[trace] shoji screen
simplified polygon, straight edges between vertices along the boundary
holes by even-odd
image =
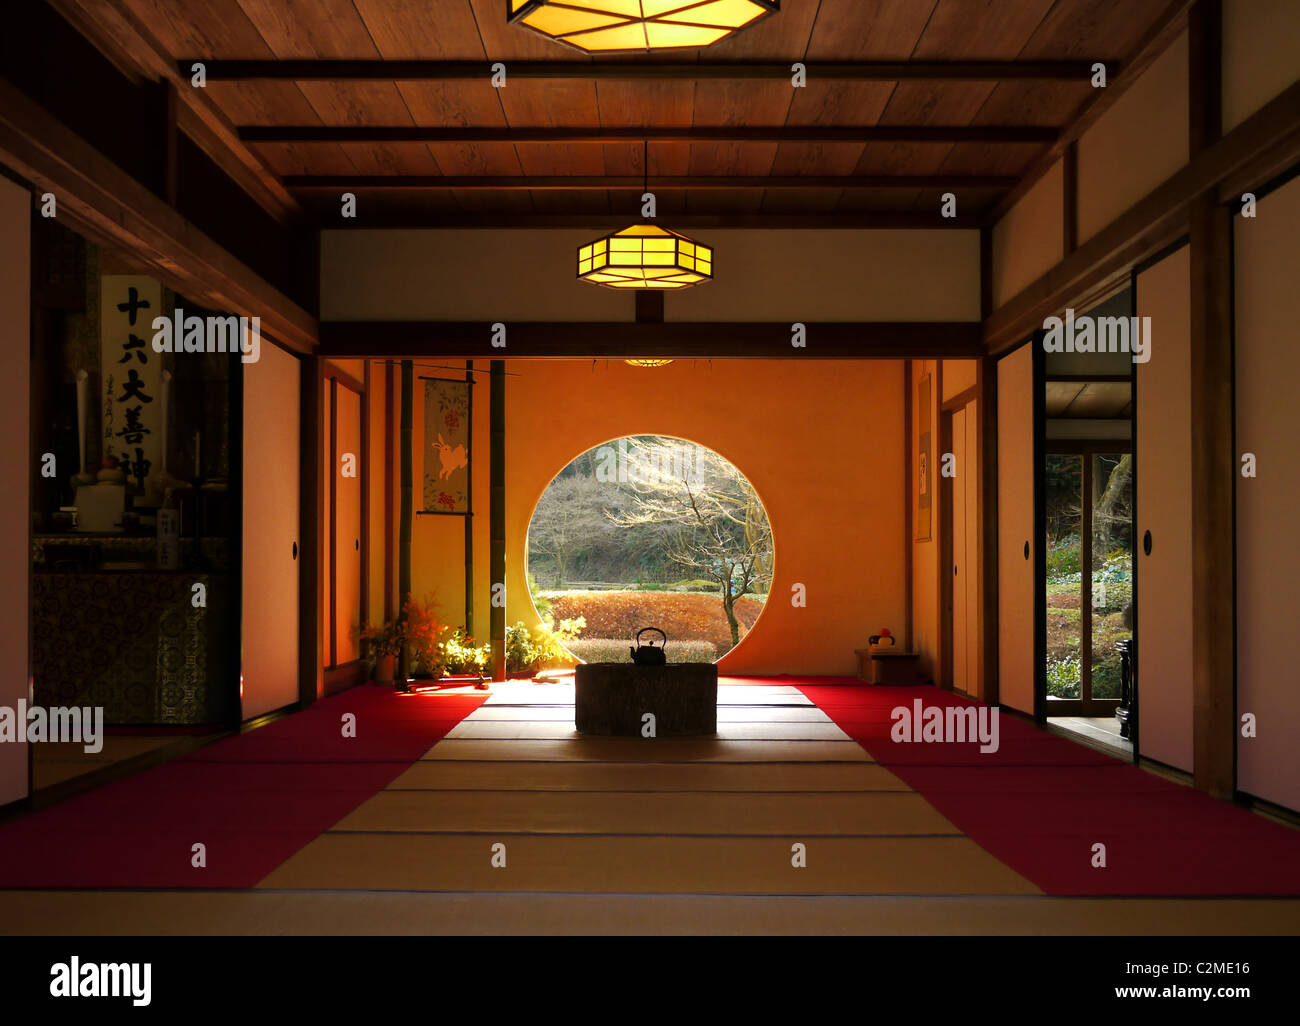
[[[1258,736],[1248,739],[1238,736],[1238,788],[1252,794],[1300,811],[1300,691],[1296,686],[1295,618],[1300,606],[1300,538],[1296,531],[1296,506],[1300,491],[1300,461],[1295,454],[1300,432],[1300,408],[1290,391],[1300,376],[1296,326],[1300,321],[1300,243],[1295,236],[1300,220],[1300,179],[1295,179],[1258,201],[1257,217],[1235,219],[1235,368],[1237,453],[1255,456],[1256,476],[1248,479],[1237,472],[1237,712],[1256,716]]]
[[[1035,534],[1034,398],[1033,341],[1002,358],[997,365],[998,524],[999,704],[1027,713],[1034,712],[1036,590],[1034,576],[1034,551],[1042,542]]]
[[[1193,758],[1191,481],[1190,332],[1190,250],[1186,245],[1136,276],[1137,316],[1151,318],[1151,359],[1138,367],[1136,391],[1138,655],[1139,746],[1142,755],[1190,772]],[[1150,554],[1145,551],[1148,532],[1151,540]]]
[[[29,483],[31,472],[29,444],[30,258],[31,192],[0,176],[0,283],[0,347],[7,373],[18,383],[0,407],[0,426],[7,443],[0,454],[0,470],[6,483],[0,511],[0,584],[7,598],[6,613],[0,620],[0,704],[16,710],[18,701],[29,699],[29,577],[31,565]],[[28,796],[28,744],[0,744],[0,805]]]
[[[336,574],[333,596],[335,607],[335,665],[342,665],[358,658],[360,649],[358,636],[361,614],[361,559],[360,546],[362,497],[360,483],[361,463],[365,457],[361,447],[361,397],[340,382],[337,391],[337,451],[333,464],[333,473],[338,475],[335,514]],[[350,475],[345,477],[342,470],[350,463]]]
[[[244,686],[242,716],[246,720],[293,703],[298,700],[298,560],[313,556],[299,551],[300,361],[264,340],[259,361],[244,366],[242,668]]]

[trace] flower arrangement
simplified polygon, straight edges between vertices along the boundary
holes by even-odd
[[[531,632],[521,621],[507,629],[506,650],[508,672],[517,673],[527,672],[532,673],[556,663],[571,663],[573,658],[570,652],[564,647],[564,643],[573,641],[586,627],[585,617],[580,616],[556,622],[552,620]]]
[[[401,618],[378,625],[367,625],[360,631],[360,638],[370,644],[376,670],[376,680],[386,683],[392,680],[393,664],[405,646],[424,672],[435,677],[442,676],[441,641],[449,626],[440,621],[437,614],[438,604],[433,593],[421,601],[409,600],[403,605]]]
[[[472,636],[466,634],[463,627],[458,627],[451,635],[443,640],[439,646],[443,673],[456,675],[471,674],[482,675],[491,658],[491,646],[478,644]]]

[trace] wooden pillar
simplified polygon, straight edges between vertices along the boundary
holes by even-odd
[[[466,447],[467,455],[467,510],[464,519],[464,612],[465,634],[472,637],[474,632],[474,564],[473,497],[474,493],[473,466],[473,401],[474,365],[473,361],[466,361],[466,380],[469,386]]]
[[[980,395],[977,407],[980,445],[980,555],[981,561],[980,600],[982,632],[980,700],[990,705],[997,705],[999,700],[998,496],[997,439],[997,359],[986,355],[978,362],[977,381]]]
[[[314,355],[301,358],[300,431],[299,620],[299,703],[303,708],[309,705],[324,693],[322,619],[323,615],[321,581],[324,568],[325,548],[321,530],[321,517],[324,498],[322,466],[324,456],[323,383],[321,360]]]
[[[903,493],[905,500],[904,532],[905,570],[905,615],[903,647],[906,651],[914,651],[914,575],[915,555],[914,520],[913,445],[913,364],[910,359],[903,361],[903,408],[904,412]]]
[[[395,416],[396,394],[396,368],[392,361],[384,361],[384,527],[384,621],[390,621],[395,617],[394,572],[397,549],[394,526],[394,502],[396,486],[394,439],[396,424]]]
[[[490,367],[490,577],[491,592],[490,613],[490,632],[493,666],[493,680],[506,680],[505,632],[506,628],[505,589],[506,564],[505,455],[505,365],[503,360],[492,360]]]
[[[339,532],[338,523],[338,479],[339,475],[338,432],[338,378],[331,376],[329,381],[328,435],[327,462],[330,468],[327,492],[328,499],[330,531],[327,541],[328,556],[329,604],[328,614],[329,634],[324,647],[328,653],[328,665],[332,668],[338,665],[337,647],[338,567],[337,541]]]
[[[1233,444],[1231,215],[1228,208],[1219,206],[1214,191],[1207,191],[1193,200],[1189,211],[1191,283],[1190,399],[1193,411],[1191,445],[1192,565],[1193,771],[1195,787],[1220,798],[1231,798],[1235,789],[1235,558],[1233,502],[1235,475]],[[1189,149],[1193,159],[1221,136],[1221,0],[1198,0],[1189,14]]]
[[[400,451],[401,497],[400,511],[398,584],[399,598],[399,615],[405,618],[405,607],[410,598],[411,576],[412,503],[413,499],[412,470],[413,369],[413,362],[405,359],[401,364]],[[403,646],[398,659],[398,681],[404,688],[410,676],[409,651],[407,646]]]

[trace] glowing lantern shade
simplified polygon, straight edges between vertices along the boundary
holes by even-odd
[[[612,288],[635,289],[678,289],[706,282],[712,278],[713,250],[678,233],[652,225],[638,224],[580,247],[577,256],[577,277],[582,280]]]
[[[708,47],[779,10],[779,0],[508,0],[508,20],[586,52],[617,52]]]

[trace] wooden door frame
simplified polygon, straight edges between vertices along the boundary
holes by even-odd
[[[955,691],[954,656],[954,590],[951,569],[954,547],[954,482],[958,479],[945,477],[939,472],[937,478],[939,547],[940,661],[939,670],[941,686]],[[952,451],[953,437],[952,417],[958,411],[966,411],[965,463],[975,473],[981,473],[979,453],[971,435],[977,433],[980,414],[981,384],[972,385],[939,405],[939,426],[938,465],[941,472],[943,455]],[[982,700],[984,684],[982,660],[972,688],[969,680],[964,695]],[[980,638],[981,652],[985,643],[982,631],[986,613],[980,601],[981,620],[978,625],[967,624],[967,645],[973,635]],[[967,508],[967,516],[981,517],[984,511],[978,500],[974,509]],[[977,545],[977,559],[983,567],[984,554]],[[984,537],[981,523],[977,535],[980,542]],[[971,555],[968,550],[965,562],[970,563]],[[977,578],[977,585],[981,585],[982,572]]]
[[[1134,454],[1133,440],[1045,440],[1042,456],[1044,462],[1048,455],[1078,455],[1081,461],[1080,524],[1081,591],[1081,632],[1080,641],[1081,673],[1081,698],[1045,700],[1045,709],[1053,710],[1050,716],[1103,716],[1112,714],[1119,704],[1119,699],[1096,699],[1091,696],[1092,656],[1092,527],[1092,469],[1090,457],[1107,453]],[[1044,689],[1046,685],[1045,665],[1046,651],[1042,652]],[[1133,552],[1133,565],[1138,562]],[[1046,614],[1044,593],[1044,619]]]
[[[337,664],[338,490],[339,447],[338,442],[338,389],[345,388],[358,396],[361,441],[357,455],[361,514],[359,528],[361,578],[359,594],[362,621],[368,616],[369,600],[368,570],[370,553],[368,518],[370,478],[368,469],[369,365],[365,369],[365,380],[359,380],[328,361],[321,361],[321,378],[330,384],[330,400],[322,422],[323,448],[329,457],[330,479],[322,497],[329,512],[329,537],[324,540],[324,555],[329,584],[329,610],[318,610],[317,617],[328,611],[329,630],[320,647],[324,674],[323,689],[326,696],[366,679],[366,662],[363,656],[342,665]]]

